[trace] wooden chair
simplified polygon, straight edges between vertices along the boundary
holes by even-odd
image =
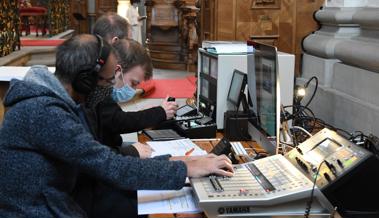
[[[42,30],[42,35],[46,35],[47,19],[47,9],[43,7],[35,7],[31,6],[33,7],[24,7],[19,9],[19,12],[22,24],[21,23],[21,28],[25,30],[25,35],[29,35],[30,33],[30,25],[31,27],[30,18],[34,19],[34,22],[36,30],[36,35],[38,38],[39,34],[39,28],[43,29]],[[22,31],[21,29],[21,33],[22,35]]]

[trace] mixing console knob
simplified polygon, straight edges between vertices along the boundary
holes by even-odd
[[[329,177],[328,173],[324,173],[324,176],[327,181],[330,182],[332,181],[330,175]]]
[[[297,157],[295,157],[295,159],[300,167],[305,171],[308,172],[308,168],[306,164],[301,160]]]
[[[343,164],[338,158],[337,161],[338,165],[342,168],[344,168]]]
[[[315,173],[317,172],[317,167],[315,166],[311,166],[311,170]]]

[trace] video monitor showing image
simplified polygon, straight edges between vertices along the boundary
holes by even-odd
[[[238,109],[241,99],[241,93],[243,93],[246,85],[246,74],[243,73],[237,70],[234,70],[232,79],[227,98],[227,100],[237,107]]]
[[[275,69],[276,71],[275,61],[263,58],[262,58],[261,62],[262,63],[258,64],[261,70],[257,71],[258,72],[257,77],[257,84],[256,82],[257,90],[257,98],[258,110],[260,126],[268,135],[272,136],[276,136],[276,83],[275,85],[276,80],[276,76]]]
[[[210,59],[209,61],[210,58],[208,56],[204,55],[202,55],[202,73],[209,75],[209,63]]]
[[[254,53],[248,56],[248,70],[247,74],[248,86],[249,110],[253,112],[253,116],[249,121],[249,133],[255,141],[263,147],[269,154],[276,154],[278,151],[277,146],[279,143],[280,115],[280,94],[277,65],[277,51],[276,47],[260,43],[256,43]]]
[[[217,79],[218,75],[218,63],[216,58],[210,58],[211,61],[210,66],[211,67],[210,72],[210,76],[216,79]]]
[[[200,96],[204,97],[205,98],[209,99],[209,81],[203,78],[201,79],[200,88]]]

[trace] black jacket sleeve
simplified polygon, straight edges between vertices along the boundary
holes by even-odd
[[[134,132],[139,131],[143,129],[155,126],[162,122],[166,120],[166,114],[164,110],[161,106],[155,107],[148,109],[135,112],[127,112],[123,111],[119,105],[110,98],[106,98],[99,106],[98,112],[100,113],[102,125],[102,129],[104,129],[110,132],[120,134]]]
[[[123,155],[131,156],[136,157],[140,157],[139,154],[138,150],[133,146],[131,145],[127,146],[120,146],[119,149],[120,153]]]

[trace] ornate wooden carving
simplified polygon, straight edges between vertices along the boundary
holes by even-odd
[[[54,35],[65,31],[68,29],[70,20],[70,2],[67,0],[51,0],[49,1],[48,2],[48,9],[49,33],[50,35]]]
[[[197,50],[197,35],[195,21],[197,8],[194,5],[196,1],[190,0],[149,0],[145,3],[147,11],[147,38],[146,43],[150,51],[153,61],[154,66],[158,68],[174,69],[187,70],[191,70],[191,65],[195,64],[193,51]]]
[[[118,2],[117,0],[97,0],[96,3],[96,7],[97,17],[98,17],[107,12],[117,12],[117,8]]]
[[[20,33],[19,28],[20,22],[18,10],[18,1],[1,1],[0,6],[1,10],[0,11],[0,57],[7,55],[12,52],[16,50],[16,48],[20,49]]]
[[[70,5],[70,22],[71,28],[76,29],[74,30],[78,33],[88,33],[89,31],[88,32],[87,4],[87,0],[70,0],[71,4]],[[76,19],[73,15],[75,13],[80,14],[86,20],[82,20],[82,21]]]
[[[280,0],[252,0],[252,6],[250,6],[254,9],[265,8],[267,9],[268,8],[272,9],[275,8],[280,8]]]

